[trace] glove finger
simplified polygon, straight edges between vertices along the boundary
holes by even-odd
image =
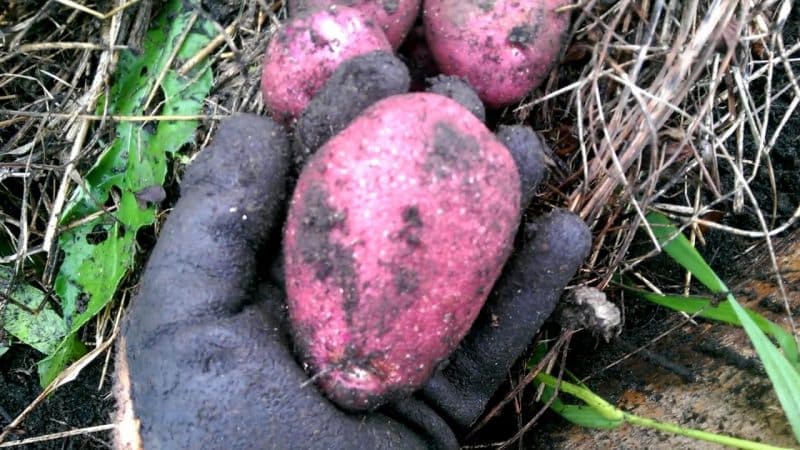
[[[468,83],[456,77],[452,76],[439,75],[439,76],[429,79],[430,86],[425,91],[434,93],[448,97],[454,100],[471,112],[482,122],[486,122],[486,114],[484,105],[475,91]]]
[[[161,229],[159,239],[146,266],[138,294],[128,310],[129,319],[124,332],[131,351],[145,351],[148,339],[159,333],[159,329],[172,327],[179,323],[216,319],[239,311],[251,292],[256,268],[256,252],[279,228],[277,222],[283,208],[288,164],[288,141],[283,129],[272,120],[254,115],[240,115],[223,122],[213,141],[187,169],[181,188],[181,197]]]
[[[410,76],[407,68],[402,61],[390,53],[375,51],[349,59],[340,65],[308,105],[295,125],[293,148],[292,147],[294,167],[299,171],[310,156],[334,135],[342,130],[365,109],[380,100],[393,95],[405,93],[409,90]]]
[[[459,449],[458,441],[449,426],[441,416],[440,416],[424,402],[413,397],[409,397],[388,405],[384,408],[389,416],[401,421],[416,431],[425,438],[428,448],[449,449]]]
[[[466,428],[476,420],[484,410],[488,401],[503,381],[508,371],[529,345],[543,323],[553,310],[563,290],[589,252],[592,236],[582,220],[574,214],[566,212],[555,212],[537,220],[526,231],[522,245],[508,262],[490,298],[469,333],[451,356],[447,367],[432,378],[423,390],[424,396],[438,411],[459,427]]]
[[[541,138],[528,126],[518,125],[511,126],[500,126],[496,134],[499,140],[507,147],[513,158],[519,171],[522,196],[521,203],[523,211],[529,205],[544,175],[546,167],[545,160],[545,145]]]

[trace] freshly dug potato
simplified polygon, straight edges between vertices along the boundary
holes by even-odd
[[[435,60],[443,73],[464,78],[475,88],[483,101],[493,108],[501,107],[518,101],[543,81],[559,54],[567,34],[569,26],[569,12],[557,13],[555,10],[571,3],[567,0],[426,0],[423,13],[427,40]]]
[[[580,217],[570,212],[556,210],[523,225],[518,236],[519,242],[513,255],[507,263],[487,302],[492,306],[483,309],[471,331],[460,344],[458,350],[449,356],[447,367],[437,373],[426,383],[422,394],[426,401],[458,428],[467,429],[479,418],[502,381],[507,378],[512,365],[531,343],[542,325],[557,305],[564,287],[575,274],[591,249],[592,237],[590,230]]]
[[[294,0],[288,2],[289,13],[291,17],[307,12],[323,9],[333,5],[344,5],[361,11],[365,17],[373,19],[380,26],[394,49],[398,48],[403,41],[418,15],[421,0]]]
[[[392,51],[385,35],[373,21],[365,19],[358,10],[342,6],[336,6],[295,18],[281,27],[271,39],[265,54],[261,82],[265,105],[276,120],[285,124],[297,117],[338,66],[349,58],[377,50]]]
[[[520,182],[515,162],[504,145],[471,113],[455,101],[437,94],[417,93],[391,96],[373,105],[318,150],[301,172],[290,206],[283,243],[288,308],[298,352],[329,397],[344,408],[354,410],[370,409],[419,387],[466,334],[485,301],[510,252],[520,216]]]

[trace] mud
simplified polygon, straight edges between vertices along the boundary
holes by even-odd
[[[81,372],[77,379],[59,389],[29,414],[19,427],[8,436],[8,441],[28,438],[75,429],[111,423],[114,403],[113,399],[109,395],[113,365],[109,367],[102,389],[98,389],[103,371],[104,358],[98,358]],[[0,358],[0,429],[3,429],[37,397],[42,390],[39,383],[35,362],[43,358],[41,354],[25,346],[15,346]],[[22,448],[51,449],[84,449],[107,448],[110,438],[110,432],[104,431],[45,442]]]
[[[353,316],[359,302],[358,279],[355,268],[353,253],[330,237],[333,229],[342,228],[346,218],[345,214],[332,208],[326,201],[328,195],[326,190],[320,186],[311,186],[303,197],[303,206],[304,212],[298,232],[299,249],[305,263],[313,265],[317,281],[325,282],[329,277],[333,277],[333,283],[342,290],[344,299],[343,307],[348,324],[352,326]]]
[[[471,171],[473,166],[481,156],[480,144],[474,137],[461,133],[448,124],[442,121],[435,125],[433,140],[433,150],[428,154],[424,163],[425,170],[434,173],[437,177],[444,178],[449,176],[453,170],[459,173]]]

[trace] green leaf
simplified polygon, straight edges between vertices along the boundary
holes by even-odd
[[[61,372],[59,371],[52,375],[46,372],[48,370],[54,367],[65,367],[71,362],[83,356],[87,351],[86,347],[77,337],[77,333],[72,333],[67,335],[61,343],[51,355],[45,360],[51,362],[47,365],[39,363],[37,367],[37,371],[41,380],[45,377],[52,377],[53,379]],[[42,383],[43,387],[46,383]],[[51,378],[47,384],[52,380]]]
[[[581,400],[593,410],[601,417],[609,421],[619,424],[623,421],[624,417],[622,411],[606,401],[584,385],[574,384],[563,380],[559,380],[548,374],[541,372],[536,377],[537,381],[551,388],[558,386],[561,392],[571,395]]]
[[[800,373],[778,349],[771,342],[754,321],[732,296],[729,296],[729,302],[741,321],[744,328],[755,348],[773,385],[777,396],[799,443],[800,443]]]
[[[120,283],[133,267],[136,250],[136,235],[139,229],[154,224],[156,213],[154,206],[141,205],[135,195],[142,190],[163,184],[167,168],[167,158],[193,139],[198,121],[160,121],[153,123],[123,122],[116,125],[116,136],[85,177],[87,189],[76,189],[62,217],[63,225],[102,211],[102,206],[116,202],[117,210],[62,233],[59,237],[59,245],[65,256],[55,283],[55,292],[62,302],[63,320],[70,333],[60,344],[56,356],[40,361],[40,381],[44,386],[54,379],[68,363],[81,354],[80,342],[72,336],[111,301]],[[215,33],[212,23],[202,19],[191,21],[193,11],[189,2],[171,0],[166,3],[145,39],[143,52],[139,55],[127,51],[121,55],[115,79],[108,98],[108,109],[111,114],[139,116],[151,113],[145,104],[159,76],[171,62],[173,68],[195,54],[208,43]],[[160,104],[162,115],[198,115],[214,81],[208,61],[183,77],[170,68],[159,86],[162,96],[156,96],[149,108]],[[170,61],[170,57],[178,46],[177,61]]]
[[[799,443],[800,441],[800,361],[795,340],[790,336],[789,342],[774,335],[775,332],[769,324],[765,324],[766,319],[753,317],[754,313],[745,310],[730,293],[728,288],[685,237],[672,225],[667,217],[654,212],[648,214],[647,218],[663,250],[714,293],[725,295],[727,307],[731,309],[745,330],[756,350],[772,383],[778,398]],[[762,330],[766,327],[781,345],[783,353],[772,343]]]
[[[728,288],[705,261],[684,235],[675,227],[667,217],[656,212],[652,212],[647,215],[647,220],[655,236],[665,252],[714,293],[728,294]]]
[[[715,306],[712,300],[704,297],[667,295],[658,294],[634,288],[626,284],[625,289],[644,299],[656,304],[692,315],[696,314],[700,317],[723,322],[732,325],[741,326],[742,322],[729,301],[721,301]],[[797,357],[798,351],[797,345],[792,335],[780,326],[751,310],[743,308],[758,327],[774,339],[784,351],[786,355],[796,355],[787,359],[800,371],[800,361]]]
[[[752,450],[786,450],[786,449],[766,444],[684,427],[674,424],[663,422],[626,412],[610,404],[594,393],[583,384],[575,384],[562,380],[560,381],[547,373],[541,373],[536,376],[536,381],[545,387],[544,392],[544,398],[549,399],[553,395],[555,387],[559,387],[560,391],[575,397],[586,403],[586,405],[578,405],[564,404],[556,397],[551,407],[568,420],[579,425],[596,428],[616,428],[625,423],[714,443],[730,447]]]
[[[45,294],[40,290],[28,284],[12,285],[14,271],[6,266],[0,266],[0,290],[7,293],[10,300],[0,312],[0,320],[4,330],[24,343],[47,355],[52,354],[66,334],[68,330],[60,316],[53,309],[49,303],[44,302]]]
[[[558,396],[550,403],[550,408],[565,419],[576,425],[590,428],[607,429],[612,429],[617,428],[624,422],[621,420],[616,420],[607,418],[600,414],[597,410],[586,405],[565,404]],[[555,390],[551,387],[545,384],[542,398],[542,402],[548,402],[552,397]]]

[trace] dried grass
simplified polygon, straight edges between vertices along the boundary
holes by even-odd
[[[781,33],[791,8],[790,0],[585,0],[572,7],[577,18],[563,62],[538,95],[510,111],[516,121],[529,121],[555,144],[551,181],[540,198],[550,206],[566,207],[579,213],[593,228],[595,239],[592,255],[581,273],[581,282],[605,288],[617,270],[634,271],[650,254],[634,260],[627,252],[649,208],[657,208],[678,220],[701,243],[704,229],[711,227],[762,241],[771,250],[773,238],[792,227],[800,213],[800,208],[787,218],[778,213],[778,196],[770,154],[800,100],[800,86],[795,75],[800,43],[785,44]],[[98,98],[107,91],[120,49],[138,49],[154,6],[152,0],[115,0],[104,12],[71,0],[10,1],[0,12],[0,234],[14,246],[0,261],[14,266],[19,279],[50,289],[59,260],[52,241],[59,231],[58,218],[69,192],[82,186],[82,177],[111,135],[115,121],[162,119],[154,113],[145,117],[119,117],[95,114]],[[217,119],[237,111],[263,112],[258,86],[260,59],[270,34],[285,14],[281,1],[241,0],[225,15],[225,23],[216,23],[219,35],[200,57],[214,60],[215,88],[207,101],[198,148],[212,136]],[[105,348],[115,336],[114,313],[98,318],[94,347]],[[743,229],[718,221],[716,212],[751,214],[757,229]],[[760,204],[751,187],[755,179],[767,176],[774,191],[768,204]],[[785,290],[774,252],[770,252],[776,281],[788,309]],[[47,256],[42,276],[28,266],[32,256]],[[775,112],[773,105],[779,97],[790,107]]]
[[[598,234],[590,267],[603,287],[626,258],[626,250],[647,209],[655,206],[682,219],[689,228],[715,227],[757,238],[772,237],[792,226],[800,210],[779,224],[775,205],[759,205],[748,192],[751,181],[760,174],[761,167],[770,164],[769,153],[798,103],[796,78],[788,61],[800,48],[800,44],[786,50],[780,33],[789,13],[791,2],[676,1],[623,1],[606,4],[591,2],[582,9],[568,54],[589,53],[583,72],[574,80],[553,80],[564,85],[537,99],[520,105],[517,111],[525,117],[532,108],[550,111],[555,103],[573,119],[571,132],[577,151],[561,184],[552,188],[552,203],[564,204],[584,217]],[[741,212],[749,200],[752,212],[771,211],[760,230],[737,230],[703,218],[716,209],[730,207],[733,212]],[[793,105],[776,118],[770,102],[780,95],[790,95]],[[732,189],[720,179],[720,164],[729,167],[735,177]],[[780,70],[790,82],[784,86],[770,85]],[[687,195],[677,201],[673,194],[683,187]],[[745,148],[745,138],[751,138],[754,145]],[[546,124],[553,119],[536,117]],[[751,89],[766,81],[767,87]]]

